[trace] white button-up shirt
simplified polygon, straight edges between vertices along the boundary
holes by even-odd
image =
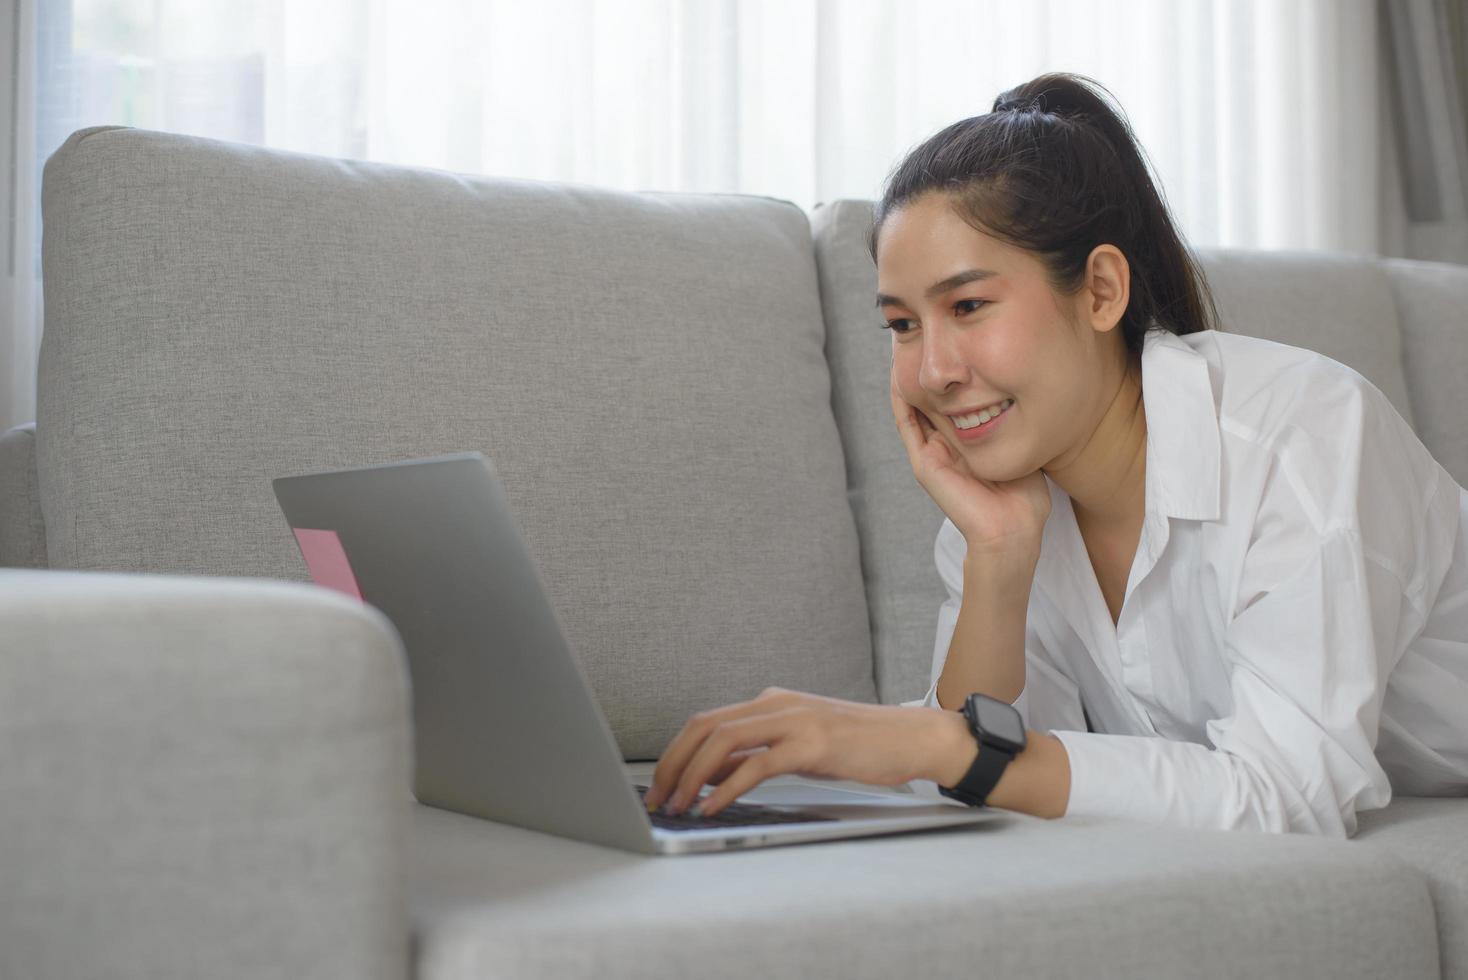
[[[1241,335],[1206,331],[1183,336],[1149,331],[1143,344],[1142,385],[1147,429],[1144,522],[1117,623],[1113,624],[1075,520],[1069,496],[1047,477],[1052,501],[1027,609],[1024,689],[1016,703],[1029,729],[1054,733],[1068,752],[1072,780],[1066,816],[1087,815],[1201,827],[1352,836],[1358,811],[1386,806],[1393,795],[1468,795],[1468,494],[1431,455],[1386,397],[1354,370],[1315,352]],[[935,562],[950,596],[939,609],[930,691],[913,705],[937,706],[936,689],[961,606],[965,541],[951,521],[944,521],[935,544]],[[915,792],[937,795],[933,781],[914,780]]]

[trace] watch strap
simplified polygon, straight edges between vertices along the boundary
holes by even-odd
[[[1013,758],[1015,753],[995,745],[980,743],[978,756],[960,781],[952,788],[938,787],[941,794],[972,806],[984,806],[988,796],[999,780],[1006,766]]]
[[[1004,769],[1023,746],[1023,739],[1018,747],[988,736],[980,720],[978,701],[990,703],[1017,714],[1013,706],[975,692],[966,699],[960,711],[979,747],[978,754],[968,770],[955,786],[948,788],[939,786],[940,794],[972,806],[985,806],[988,796],[1001,777]]]

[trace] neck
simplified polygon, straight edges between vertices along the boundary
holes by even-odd
[[[1078,522],[1088,527],[1104,529],[1122,529],[1140,522],[1143,518],[1145,501],[1146,427],[1139,363],[1128,358],[1120,379],[1098,423],[1076,452],[1058,459],[1043,471],[1070,496]]]

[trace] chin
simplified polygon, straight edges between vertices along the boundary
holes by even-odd
[[[969,463],[969,469],[977,478],[994,483],[1005,483],[1020,479],[1034,472],[1038,468],[1027,464],[1017,465],[1011,465],[989,461],[984,465],[978,465],[965,454],[965,461]]]

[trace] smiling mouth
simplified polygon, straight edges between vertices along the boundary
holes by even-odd
[[[961,416],[947,416],[956,429],[960,431],[967,431],[981,427],[1007,412],[1014,404],[1014,399],[1010,398],[980,411]],[[964,425],[959,424],[960,420],[969,423]]]
[[[1004,420],[1012,409],[1014,404],[1013,400],[1009,400],[1002,410],[990,416],[985,416],[985,421],[978,424],[960,428],[955,420],[949,417],[949,421],[955,431],[952,438],[960,442],[974,442],[983,439]],[[973,419],[974,415],[966,418]]]

